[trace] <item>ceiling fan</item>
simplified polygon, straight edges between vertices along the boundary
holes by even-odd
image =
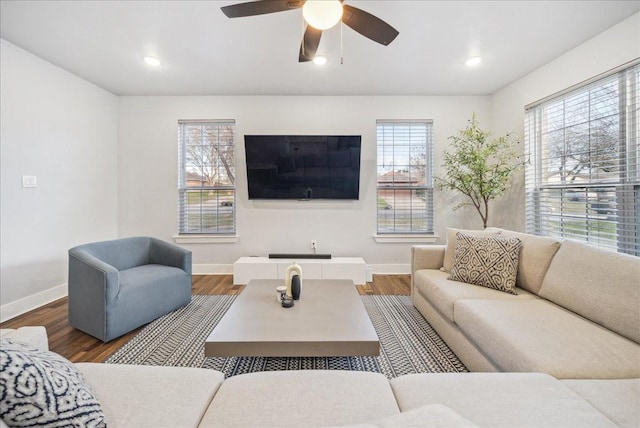
[[[362,35],[378,43],[387,46],[395,39],[399,32],[387,23],[373,15],[358,8],[343,4],[343,0],[328,1],[324,0],[260,0],[240,3],[222,7],[222,12],[229,18],[252,16],[303,8],[303,15],[308,25],[304,33],[299,54],[299,62],[305,62],[313,60],[320,42],[322,31],[331,27],[340,21]],[[317,22],[317,20],[327,17],[330,22]]]

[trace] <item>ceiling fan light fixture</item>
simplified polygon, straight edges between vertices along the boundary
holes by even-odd
[[[157,67],[157,66],[161,65],[161,61],[158,59],[154,57],[149,56],[145,56],[144,59],[145,63],[151,66]]]
[[[343,12],[343,8],[342,3],[338,0],[307,0],[303,7],[303,16],[306,22],[311,26],[319,30],[326,30],[336,25],[341,20]]]
[[[473,67],[478,66],[482,61],[482,59],[483,58],[475,56],[477,57],[472,57],[468,59],[465,61],[465,65],[469,67]]]
[[[317,65],[324,65],[326,64],[328,60],[327,57],[320,55],[316,55],[313,59],[313,63]]]

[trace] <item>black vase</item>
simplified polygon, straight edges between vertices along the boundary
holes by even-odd
[[[293,275],[291,279],[291,293],[294,300],[298,300],[300,296],[301,290],[301,283],[299,275]]]

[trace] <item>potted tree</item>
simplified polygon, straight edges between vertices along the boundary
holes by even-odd
[[[443,160],[444,176],[435,178],[436,187],[441,190],[455,190],[466,196],[466,200],[455,206],[454,210],[471,205],[477,210],[483,222],[483,227],[487,227],[490,201],[500,196],[508,189],[512,179],[512,173],[523,166],[519,153],[515,148],[519,141],[510,133],[500,137],[491,139],[491,133],[480,129],[474,113],[467,126],[451,138],[450,150],[445,151]]]

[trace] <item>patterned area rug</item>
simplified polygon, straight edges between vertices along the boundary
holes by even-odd
[[[198,367],[220,370],[228,377],[249,372],[283,370],[315,369],[368,371],[382,373],[389,379],[411,373],[436,372],[467,372],[465,367],[415,308],[408,296],[377,295],[361,297],[380,339],[381,347],[380,357],[216,357],[208,358],[204,356],[204,341],[234,300],[235,296],[194,295],[190,304],[158,319],[144,327],[140,332],[108,358],[106,363]]]

